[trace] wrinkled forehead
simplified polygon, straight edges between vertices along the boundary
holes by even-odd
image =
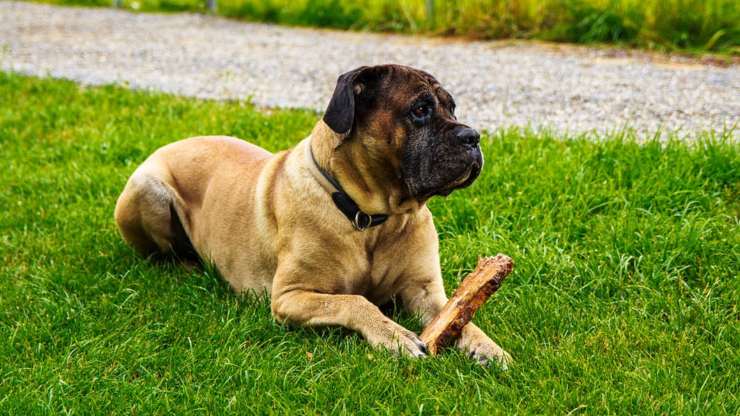
[[[453,98],[432,75],[423,71],[411,68],[404,67],[400,67],[391,72],[385,81],[383,90],[387,93],[385,98],[397,105],[403,106],[407,106],[411,105],[418,100],[427,98],[434,99],[444,106],[454,105]]]

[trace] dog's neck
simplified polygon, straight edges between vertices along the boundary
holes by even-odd
[[[317,164],[340,183],[346,192],[364,212],[371,214],[406,214],[415,212],[422,208],[425,204],[405,195],[402,179],[394,172],[398,171],[388,166],[388,162],[372,158],[360,140],[345,141],[343,137],[332,130],[321,119],[314,128],[311,134],[310,146]]]

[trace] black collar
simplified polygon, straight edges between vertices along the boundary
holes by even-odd
[[[368,214],[362,211],[353,199],[346,193],[337,180],[319,166],[311,148],[311,143],[310,139],[306,141],[307,152],[310,157],[310,161],[314,170],[318,172],[325,181],[322,185],[331,193],[332,200],[336,206],[351,223],[356,230],[363,231],[367,229],[384,223],[389,216],[385,214]],[[320,178],[316,175],[318,180]]]

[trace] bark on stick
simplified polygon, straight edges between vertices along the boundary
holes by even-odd
[[[513,260],[505,255],[499,254],[494,257],[485,257],[479,259],[476,269],[466,277],[444,307],[438,314],[425,328],[420,337],[422,341],[426,343],[428,351],[431,355],[437,354],[439,350],[459,337],[464,326],[470,321],[477,310],[493,293],[497,291],[506,277],[513,269]]]

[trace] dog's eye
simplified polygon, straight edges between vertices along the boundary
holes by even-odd
[[[422,122],[426,120],[430,116],[432,112],[432,107],[428,104],[421,104],[412,108],[411,113],[413,119],[418,122]]]

